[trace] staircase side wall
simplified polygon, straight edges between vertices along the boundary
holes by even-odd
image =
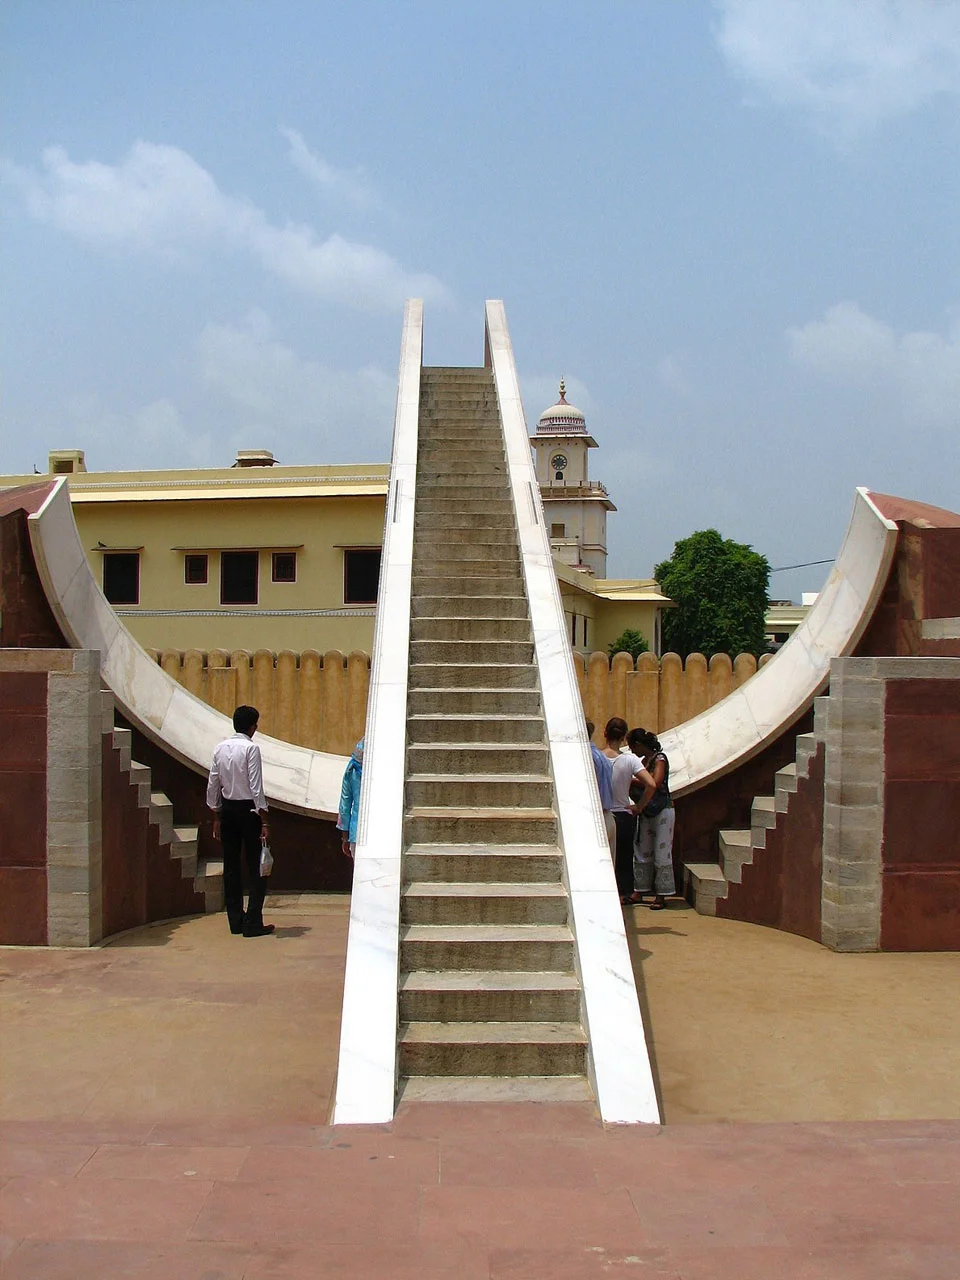
[[[824,747],[822,743],[809,763],[809,775],[798,779],[797,791],[790,795],[788,812],[778,815],[777,827],[766,832],[765,848],[756,852],[753,862],[743,867],[741,884],[730,884],[726,898],[717,900],[716,915],[773,927],[821,942],[821,894],[823,845]]]
[[[341,854],[340,840],[334,821],[317,817],[313,818],[273,808],[270,815],[270,841],[275,863],[268,890],[278,892],[311,891],[350,892],[353,864]],[[132,731],[132,756],[151,769],[154,789],[164,792],[172,802],[177,823],[198,826],[198,858],[219,858],[221,847],[211,839],[212,816],[205,804],[206,779],[169,755],[132,726],[123,721]]]
[[[104,937],[158,920],[203,913],[205,909],[204,893],[195,890],[192,876],[184,878],[180,861],[173,853],[169,844],[161,843],[158,825],[150,822],[148,809],[139,805],[137,786],[131,785],[129,773],[122,768],[119,749],[113,746],[110,733],[102,736],[103,824],[103,867],[102,890],[103,932]],[[153,777],[153,790],[163,790]]]
[[[683,883],[683,865],[689,862],[716,863],[718,830],[748,828],[751,823],[751,807],[756,794],[773,794],[775,773],[796,759],[796,736],[813,730],[813,713],[812,709],[767,748],[732,772],[675,801],[677,814],[674,847],[674,862],[678,885]]]

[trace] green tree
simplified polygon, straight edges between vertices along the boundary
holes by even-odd
[[[685,658],[690,652],[702,652],[708,659],[715,653],[751,653],[758,657],[765,652],[765,616],[769,601],[768,590],[770,568],[768,560],[749,546],[724,539],[714,528],[696,532],[676,543],[671,557],[655,567],[655,577],[663,592],[675,602],[676,608],[664,610],[663,632],[664,649],[677,652]]]
[[[627,628],[608,646],[608,653],[611,658],[619,652],[629,653],[634,660],[642,653],[648,651],[649,647],[643,635],[635,629]]]

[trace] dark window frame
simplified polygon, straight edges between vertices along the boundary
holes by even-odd
[[[205,553],[185,553],[184,558],[184,585],[207,585],[209,581],[209,555]],[[190,562],[194,562],[197,566],[201,561],[203,576],[191,576],[189,569]]]
[[[376,605],[379,586],[379,580],[382,563],[382,547],[367,547],[363,548],[343,548],[343,605]],[[355,590],[352,590],[351,577],[351,557],[366,556],[370,557],[377,556],[376,585],[371,596],[361,591],[361,582],[355,582]],[[358,562],[354,561],[356,567],[352,572],[357,575],[369,574],[369,568],[361,570]]]
[[[228,606],[255,606],[259,604],[260,568],[260,551],[220,551],[220,604]],[[253,561],[254,569],[253,593],[252,598],[227,598],[227,586],[225,568],[225,558],[236,558],[235,563],[241,558]]]
[[[296,584],[298,574],[298,557],[296,551],[288,552],[272,552],[271,557],[271,579],[272,583],[289,584]],[[278,576],[278,562],[282,560],[289,560],[292,565],[292,576]]]
[[[140,552],[105,552],[102,557],[102,573],[101,582],[104,595],[112,605],[140,605]],[[116,583],[109,580],[115,569],[120,569],[119,561],[135,563],[135,585],[132,592],[117,592]]]

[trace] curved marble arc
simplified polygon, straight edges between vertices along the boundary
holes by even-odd
[[[100,651],[102,678],[126,718],[165,751],[196,772],[206,775],[215,745],[232,731],[230,720],[184,689],[137,643],[106,600],[95,579],[81,545],[65,477],[54,482],[44,503],[27,519],[33,553],[47,598],[66,639],[73,647]],[[318,818],[336,815],[346,757],[315,751],[258,734],[263,760],[265,792],[271,805]]]
[[[800,718],[828,683],[831,658],[850,655],[866,629],[885,586],[896,547],[899,527],[881,511],[866,488],[858,488],[844,541],[823,590],[800,627],[770,662],[745,684],[711,708],[662,735],[663,745],[671,760],[671,789],[676,796],[691,792],[724,775],[760,752]]]

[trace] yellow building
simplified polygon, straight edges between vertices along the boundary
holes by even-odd
[[[389,469],[386,465],[280,466],[267,451],[241,451],[232,466],[222,468],[128,472],[87,472],[82,450],[51,452],[48,473],[67,476],[79,534],[103,591],[137,640],[152,649],[238,649],[371,651]],[[626,627],[641,631],[651,648],[659,652],[660,610],[670,603],[650,580],[605,580],[577,556],[567,564],[569,548],[554,546],[555,563],[573,648],[582,653],[605,649]],[[35,482],[35,475],[0,477],[0,489]],[[604,517],[612,503],[587,502]],[[600,538],[605,557],[605,528]]]
[[[81,451],[60,451],[50,455],[50,474],[68,474],[74,513],[83,544],[104,592],[135,637],[146,647],[188,649],[371,649],[389,467],[382,465],[330,466],[280,466],[264,451],[243,451],[231,468],[126,472],[86,472]],[[0,478],[1,487],[35,481],[35,476]]]

